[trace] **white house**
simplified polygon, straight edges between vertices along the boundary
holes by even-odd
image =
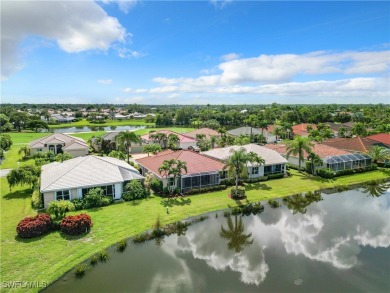
[[[203,152],[201,154],[221,161],[225,160],[231,156],[232,152],[243,148],[248,152],[253,152],[265,160],[265,163],[261,165],[253,164],[248,164],[248,178],[256,178],[273,174],[282,173],[286,174],[286,168],[287,160],[284,158],[277,152],[268,148],[254,144],[248,144],[241,146],[233,146],[221,148],[217,148],[209,151]]]
[[[39,152],[44,152],[51,151],[55,154],[65,152],[69,154],[74,157],[84,156],[88,154],[89,150],[89,146],[85,142],[83,139],[60,133],[54,133],[54,134],[40,138],[29,143],[29,147],[32,154]]]
[[[126,182],[133,180],[145,179],[134,167],[123,161],[109,157],[86,156],[68,160],[61,163],[55,162],[48,164],[42,166],[40,185],[40,191],[43,195],[45,209],[47,208],[50,202],[56,200],[72,200],[78,198],[82,198],[87,194],[90,189],[98,187],[102,188],[106,196],[111,196],[115,199],[120,199]]]

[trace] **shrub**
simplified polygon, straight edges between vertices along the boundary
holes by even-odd
[[[268,176],[260,176],[262,177],[254,178],[250,178],[245,180],[246,183],[254,183],[263,181],[267,181],[269,179]]]
[[[102,250],[98,253],[98,257],[101,262],[105,262],[109,260],[110,257],[108,252],[106,250]]]
[[[50,215],[43,213],[44,214],[39,214],[34,217],[27,217],[20,221],[17,226],[16,230],[19,237],[24,238],[31,238],[40,236],[45,234],[51,231],[52,229],[53,223],[51,218]]]
[[[31,203],[33,208],[35,209],[39,209],[43,208],[43,197],[41,193],[40,194],[39,189],[34,189],[32,195],[32,201]]]
[[[143,233],[138,234],[134,236],[132,240],[134,244],[140,244],[151,239],[152,239],[152,238],[151,234],[147,232],[143,232]]]
[[[138,199],[141,199],[147,197],[148,194],[146,190],[138,180],[133,180],[126,184],[125,190],[127,190],[122,194],[122,198],[126,201]]]
[[[154,178],[151,183],[150,187],[153,191],[157,193],[161,193],[163,190],[163,185],[162,181],[157,180],[159,179]]]
[[[229,179],[227,179],[221,180],[220,184],[222,185],[231,186],[235,186],[235,179],[233,178]],[[241,185],[243,185],[244,181],[243,180],[239,180],[238,184]]]
[[[217,185],[215,186],[207,187],[195,189],[192,189],[185,192],[186,195],[191,195],[195,194],[211,192],[215,191],[222,190],[226,189],[226,185]]]
[[[270,180],[273,179],[277,179],[284,178],[284,173],[278,173],[276,174],[272,174],[268,175],[268,179]]]
[[[117,244],[117,251],[123,252],[126,248],[127,247],[127,243],[126,239],[124,239],[120,241]]]
[[[319,176],[323,178],[333,178],[335,177],[335,173],[332,171],[328,169],[321,169],[317,170],[318,177]]]
[[[75,210],[74,204],[72,202],[65,200],[60,200],[58,201],[54,201],[50,202],[48,210],[48,212],[54,214],[57,219],[63,218],[65,216],[66,212],[73,211]]]
[[[103,202],[104,192],[102,188],[94,188],[90,190],[89,190],[84,199],[84,208],[90,208],[103,206]]]
[[[61,231],[66,234],[76,236],[74,235],[79,235],[83,233],[88,232],[93,225],[92,221],[90,216],[86,214],[79,214],[81,215],[69,216],[63,218],[60,224]]]
[[[236,188],[235,187],[231,188],[231,190],[230,195],[232,199],[242,199],[246,198],[245,193],[245,189],[241,188],[240,188],[236,190]]]
[[[88,270],[88,266],[85,264],[79,264],[75,269],[75,276],[78,278],[80,278],[84,276],[86,271]]]
[[[83,199],[77,199],[79,198],[75,199],[71,201],[74,205],[76,211],[79,210],[85,209],[85,204]]]
[[[90,260],[90,264],[92,265],[96,265],[99,260],[99,256],[96,254],[92,256]]]

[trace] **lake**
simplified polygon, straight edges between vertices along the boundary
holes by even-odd
[[[43,291],[47,292],[236,292],[390,292],[390,189],[375,186],[368,189],[359,189],[331,194],[321,194],[322,201],[306,200],[310,197],[297,196],[286,199],[279,208],[271,208],[267,202],[262,202],[266,209],[259,215],[224,217],[224,212],[210,213],[208,219],[202,222],[191,224],[184,235],[165,237],[160,245],[153,240],[137,245],[128,240],[128,245],[124,253],[117,252],[115,246],[108,249],[111,259],[105,263],[99,263],[86,272],[83,278],[75,278],[73,270]]]
[[[103,131],[122,131],[133,130],[142,129],[146,127],[144,126],[136,126],[132,125],[134,126],[88,126],[72,127],[68,127],[54,128],[50,130],[51,132],[58,133],[72,133],[82,132]]]

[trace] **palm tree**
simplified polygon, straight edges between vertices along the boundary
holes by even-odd
[[[131,150],[131,144],[134,143],[138,143],[141,141],[139,137],[134,132],[130,132],[122,131],[124,132],[120,132],[116,137],[116,140],[119,146],[125,150],[127,154],[127,162],[129,163],[130,154]]]
[[[315,171],[315,167],[317,166],[321,166],[323,165],[323,161],[320,156],[319,156],[313,152],[310,152],[307,158],[311,163],[311,172],[314,176]]]
[[[170,160],[164,160],[162,164],[158,170],[160,174],[164,176],[168,179],[168,178],[172,178],[174,183],[170,186],[168,186],[168,191],[169,189],[170,194],[172,194],[176,186],[176,179],[179,178],[179,180],[183,171],[187,172],[187,169],[186,162],[179,160],[172,159]]]
[[[372,159],[375,164],[379,161],[384,161],[388,159],[390,159],[390,150],[384,147],[380,146],[373,146],[372,149],[371,147],[367,153]]]
[[[126,154],[121,151],[112,150],[108,155],[110,157],[111,157],[121,160],[125,160],[126,158]]]
[[[149,153],[156,154],[162,150],[161,146],[158,144],[152,144],[154,143],[146,145],[145,146],[143,150],[143,152],[148,154],[149,157]]]
[[[240,215],[239,220],[237,215],[235,215],[234,225],[231,216],[228,217],[227,222],[228,228],[226,229],[221,225],[220,237],[229,241],[227,245],[229,250],[233,250],[237,253],[241,252],[245,247],[250,245],[253,243],[253,239],[249,239],[252,237],[252,233],[244,234],[245,230],[244,225],[242,221],[242,217]]]
[[[145,175],[144,184],[144,186],[148,192],[150,192],[150,188],[153,180],[154,178],[154,177],[153,173],[149,172],[148,171]]]
[[[273,133],[276,137],[275,139],[276,141],[278,140],[278,136],[280,137],[282,135],[283,131],[284,130],[280,127],[275,127]]]
[[[294,156],[298,155],[299,165],[299,171],[301,171],[301,163],[304,159],[304,152],[310,153],[312,151],[313,143],[306,137],[296,136],[293,141],[288,141],[286,145],[286,158],[288,159],[291,154],[295,155]]]
[[[253,163],[251,165],[256,167],[260,165],[265,164],[265,160],[257,154],[254,152],[250,152],[248,153],[247,154],[247,162]]]
[[[229,177],[235,177],[236,194],[238,191],[238,186],[239,178],[245,178],[247,175],[247,163],[256,163],[261,164],[265,161],[256,154],[252,152],[248,153],[246,151],[243,147],[238,150],[231,149],[231,155],[224,161],[225,167],[224,165],[223,170],[227,170]]]
[[[29,156],[31,153],[31,149],[26,145],[23,146],[19,149],[18,154],[21,154],[23,152],[25,157]]]
[[[218,137],[214,135],[211,135],[210,138],[210,144],[212,149],[213,149],[218,140]]]
[[[258,124],[262,131],[262,135],[264,135],[263,131],[265,130],[263,129],[268,129],[268,123],[269,125],[268,121],[264,120],[260,120],[259,123],[260,124]]]
[[[217,129],[217,132],[222,136],[220,137],[226,136],[226,132],[227,132],[225,128],[223,127],[221,127]]]
[[[180,141],[179,137],[175,134],[171,133],[168,136],[168,147],[172,149],[177,149],[178,145]]]
[[[366,135],[367,131],[366,132],[366,128],[364,124],[360,122],[357,122],[352,128],[352,132],[353,134],[358,136],[362,136]]]

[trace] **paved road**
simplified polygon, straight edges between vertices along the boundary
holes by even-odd
[[[6,175],[13,169],[1,169],[0,172],[0,177],[6,177]]]

